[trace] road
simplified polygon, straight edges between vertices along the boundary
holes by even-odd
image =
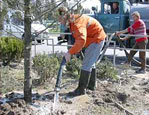
[[[57,37],[58,36],[52,36],[48,38],[51,39],[51,40],[46,41],[48,40],[43,40],[45,41],[41,44],[39,44],[35,45],[33,41],[32,48],[32,52],[31,50],[32,56],[33,58],[35,55],[42,54],[50,54],[54,52],[54,53],[59,52],[67,52],[67,47],[65,46],[56,46],[52,47],[52,40],[53,40],[55,46],[58,42]],[[66,42],[65,45],[67,45]],[[46,45],[49,44],[51,45]]]

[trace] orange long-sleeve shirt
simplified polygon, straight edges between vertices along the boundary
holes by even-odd
[[[80,15],[74,15],[74,17],[75,21],[71,22],[70,23],[70,31],[71,31],[74,38],[75,38],[75,42],[73,46],[69,49],[69,53],[71,54],[75,54],[79,52],[80,52],[83,47],[87,47],[92,43],[98,43],[106,38],[106,35],[103,29],[103,28],[99,22],[95,19],[86,15],[78,16]]]

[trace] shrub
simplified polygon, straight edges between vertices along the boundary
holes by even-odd
[[[107,79],[108,78],[113,80],[117,80],[118,79],[117,76],[117,71],[113,66],[111,62],[106,58],[103,62],[100,63],[96,66],[97,70],[97,78],[102,79]]]
[[[38,55],[34,57],[33,62],[33,67],[37,72],[40,77],[41,78],[37,79],[36,80],[33,84],[37,85],[44,84],[46,80],[51,81],[51,79],[57,75],[59,67],[60,67],[60,64],[62,60],[62,56],[57,54],[53,54],[49,56],[45,54],[43,55]],[[81,65],[81,60],[75,57],[73,57],[70,62],[69,61],[66,65],[66,74],[68,74],[74,77],[78,77]],[[36,82],[38,83],[35,83]]]
[[[59,61],[60,56],[59,58],[56,54],[51,54],[53,55],[49,56],[45,54],[43,55],[38,55],[34,57],[33,62],[33,66],[36,71],[37,71],[40,76],[39,80],[39,84],[43,84],[45,81],[49,79],[50,82],[52,78],[57,74],[59,66],[60,66]]]
[[[73,57],[70,62],[67,63],[66,68],[69,74],[73,76],[74,77],[78,77],[79,73],[80,73],[81,63],[81,59],[77,58],[78,57]]]
[[[0,38],[0,60],[2,60],[4,66],[9,65],[11,61],[17,60],[15,61],[21,61],[19,60],[23,57],[24,45],[23,41],[14,37],[4,37]]]

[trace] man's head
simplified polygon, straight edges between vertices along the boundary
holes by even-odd
[[[74,20],[74,16],[72,12],[71,14],[66,7],[62,6],[63,7],[59,7],[58,10],[60,17],[64,19],[66,22],[66,23],[69,22],[74,22],[75,18]]]
[[[138,21],[136,20],[140,19],[140,13],[137,11],[136,11],[131,14],[131,15],[134,21]]]
[[[61,17],[65,19],[67,22],[70,18],[70,13],[66,7],[63,6],[58,8],[58,12],[60,16]]]
[[[65,15],[68,11],[69,10],[65,7],[63,6],[58,8],[58,12],[60,16]]]
[[[116,2],[115,1],[112,5],[113,9],[117,9],[118,7],[118,3]]]

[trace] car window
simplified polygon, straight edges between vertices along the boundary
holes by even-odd
[[[104,3],[104,14],[118,14],[119,12],[119,3],[117,2],[106,2],[108,3]]]
[[[111,14],[111,6],[107,3],[105,3],[104,6],[104,14]]]

